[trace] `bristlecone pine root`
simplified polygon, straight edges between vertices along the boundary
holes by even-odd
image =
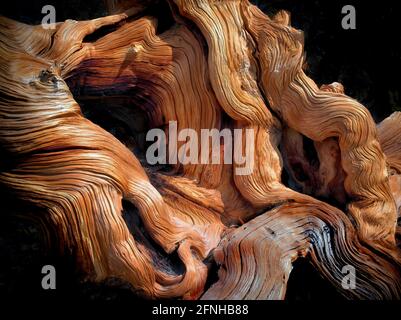
[[[57,234],[55,246],[74,252],[78,267],[95,282],[113,276],[125,280],[142,295],[150,298],[219,299],[284,299],[293,262],[300,257],[307,259],[344,297],[352,299],[399,299],[401,294],[400,251],[397,241],[401,231],[397,224],[401,203],[401,113],[395,113],[377,126],[365,106],[345,95],[341,83],[318,86],[305,74],[303,33],[291,27],[288,13],[280,12],[272,19],[246,0],[178,0],[162,1],[107,0],[109,16],[87,21],[69,20],[57,23],[54,29],[28,25],[0,16],[0,139],[3,155],[0,182],[16,200],[34,209],[34,218],[46,226],[47,233]],[[254,170],[249,175],[235,175],[236,164],[178,164],[164,167],[148,165],[144,157],[144,132],[152,128],[165,128],[170,121],[177,121],[178,129],[191,128],[200,134],[201,129],[254,129]],[[356,287],[351,291],[343,287],[343,267],[348,265],[356,269]],[[162,18],[151,14],[155,6],[164,6],[163,14],[171,17],[171,24],[158,25]],[[205,286],[213,262],[219,267],[218,279],[209,286]],[[109,130],[96,124],[95,117],[109,125]],[[125,216],[129,210],[132,218],[130,224]]]

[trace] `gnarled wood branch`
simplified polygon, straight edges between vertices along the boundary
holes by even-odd
[[[0,138],[2,150],[9,160],[2,165],[0,181],[15,197],[41,209],[42,214],[36,217],[56,230],[60,248],[73,248],[80,268],[97,282],[113,275],[126,280],[143,295],[153,298],[284,299],[293,262],[299,257],[309,258],[315,268],[347,298],[378,299],[401,298],[400,251],[395,240],[401,229],[397,225],[401,204],[401,115],[397,112],[377,126],[366,108],[345,94],[341,84],[336,83],[319,87],[304,72],[303,33],[290,26],[289,14],[281,12],[271,19],[246,0],[186,0],[162,1],[108,0],[107,5],[112,15],[88,21],[68,21],[57,23],[55,30],[26,25],[4,17],[0,17]],[[165,128],[170,121],[177,121],[178,130],[192,128],[200,137],[202,129],[254,130],[254,170],[245,175],[237,175],[238,164],[173,164],[168,167],[151,166],[146,162],[144,134],[151,128]],[[158,16],[146,16],[144,8],[164,5],[174,19],[166,29],[158,30]],[[346,264],[356,268],[357,284],[355,290],[344,290],[342,269]],[[204,288],[210,272],[210,259],[219,265],[219,280],[208,288]],[[248,141],[244,140],[236,147],[245,154]],[[112,26],[99,37],[96,30]],[[288,174],[288,181],[282,181],[283,169]],[[132,224],[124,220],[124,215],[131,215]],[[172,261],[175,251],[180,261]]]

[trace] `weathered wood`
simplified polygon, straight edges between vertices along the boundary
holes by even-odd
[[[246,0],[176,0],[167,2],[174,21],[166,30],[157,31],[159,17],[140,14],[164,1],[106,1],[111,15],[89,21],[67,21],[58,23],[55,30],[23,24],[0,16],[0,138],[2,149],[9,159],[0,173],[0,181],[15,197],[41,209],[42,215],[35,218],[48,222],[56,230],[60,247],[75,249],[78,266],[96,282],[114,275],[127,281],[144,295],[153,298],[274,299],[283,299],[293,262],[299,257],[310,259],[316,269],[347,298],[376,299],[401,298],[400,251],[396,244],[397,220],[401,212],[401,116],[397,112],[377,126],[366,108],[345,94],[341,84],[336,83],[319,87],[304,73],[303,33],[291,27],[288,13],[281,12],[271,19]],[[130,108],[145,113],[147,128],[165,128],[170,121],[176,121],[179,129],[192,128],[199,136],[202,129],[254,130],[254,170],[246,175],[235,175],[238,164],[173,164],[168,171],[147,164],[137,137],[127,136],[123,142],[84,116],[78,101],[102,104],[109,114],[117,114],[126,127],[135,127],[137,121],[112,104],[123,99]],[[356,268],[358,283],[355,290],[343,290],[341,269],[346,264]],[[123,200],[132,204],[137,210],[142,227],[129,228],[123,217]],[[205,292],[210,257],[220,266],[219,279]],[[87,37],[104,26],[115,26],[105,34],[92,38]],[[168,260],[176,250],[180,262]],[[245,153],[248,141],[244,140],[240,150]],[[283,169],[288,174],[288,181],[282,181]]]

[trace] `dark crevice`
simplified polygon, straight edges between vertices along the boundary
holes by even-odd
[[[204,293],[206,293],[209,288],[214,284],[218,282],[219,278],[219,277],[218,273],[220,268],[224,268],[224,264],[223,266],[219,266],[215,261],[213,257],[213,251],[212,251],[207,258],[203,261],[208,268],[209,272],[208,271],[208,276],[206,281],[204,289]]]
[[[95,42],[105,36],[117,30],[118,29],[120,24],[115,24],[117,25],[109,25],[103,26],[92,33],[85,36],[82,42],[85,43],[91,43]]]
[[[146,230],[138,211],[138,210],[130,201],[123,200],[122,204],[123,206],[123,211],[122,215],[127,226],[137,243],[146,247],[151,255],[155,267],[160,270],[171,275],[179,275],[184,273],[185,268],[176,251],[170,254],[168,254],[151,238]]]
[[[157,17],[158,21],[157,24],[156,35],[161,34],[170,29],[175,23],[174,16],[173,18],[169,4],[165,1],[163,1],[150,8],[148,14]]]
[[[303,145],[304,155],[308,161],[311,166],[317,170],[319,170],[318,169],[320,165],[319,159],[314,145],[314,141],[310,139],[303,135]]]
[[[75,97],[79,104],[83,115],[89,120],[98,125],[110,133],[115,137],[138,157],[143,157],[146,146],[145,137],[148,130],[148,117],[146,113],[135,104],[139,103],[133,99],[126,97],[101,97],[83,98],[79,97]]]
[[[293,264],[293,269],[288,280],[285,300],[292,301],[344,301],[344,297],[337,291],[333,285],[321,276],[307,259],[299,257]]]

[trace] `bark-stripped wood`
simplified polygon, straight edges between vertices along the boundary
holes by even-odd
[[[59,247],[73,250],[79,267],[92,279],[98,281],[115,276],[127,281],[144,296],[154,298],[215,299],[284,299],[293,262],[299,257],[309,258],[315,268],[347,298],[366,299],[393,299],[401,296],[400,253],[396,239],[401,234],[396,220],[401,214],[401,114],[396,112],[377,126],[366,108],[345,94],[341,83],[319,86],[304,73],[303,33],[291,27],[289,15],[282,11],[271,19],[246,0],[177,0],[163,1],[107,0],[107,7],[111,15],[93,20],[58,22],[55,29],[27,25],[0,16],[0,140],[4,159],[1,163],[0,182],[15,198],[41,210],[42,214],[34,217],[56,231]],[[178,129],[191,128],[201,135],[201,129],[253,129],[255,145],[254,170],[248,175],[235,175],[238,164],[174,164],[168,171],[146,164],[139,138],[128,134],[121,140],[85,117],[77,101],[101,106],[127,127],[134,128],[139,121],[117,106],[122,101],[131,110],[141,110],[146,117],[146,128],[164,128],[171,121],[177,121]],[[175,22],[165,30],[157,31],[159,17],[143,15],[153,11],[144,10],[161,4],[169,9]],[[356,268],[357,284],[355,290],[344,290],[342,269],[346,264]],[[139,218],[130,225],[123,217],[123,200],[131,204]],[[210,273],[210,259],[219,265],[219,280],[206,289],[205,285]],[[114,26],[92,40],[90,35],[105,26]],[[247,147],[245,139],[240,147],[244,154]],[[287,173],[288,181],[282,181],[283,170]],[[172,259],[177,253],[179,261]]]

